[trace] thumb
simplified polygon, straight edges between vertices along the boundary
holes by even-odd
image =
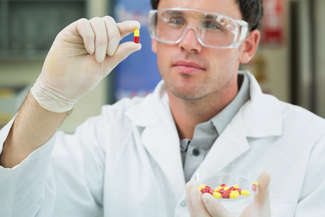
[[[137,21],[123,21],[125,22],[118,23],[117,26],[119,30],[121,37],[121,39],[126,36],[133,32],[134,32],[135,29],[140,29],[140,23]]]
[[[107,73],[107,74],[121,62],[131,54],[136,51],[140,50],[142,46],[139,44],[132,42],[126,42],[119,45],[114,55],[110,57],[106,57],[103,63],[110,69]]]
[[[260,204],[264,204],[269,203],[269,186],[271,179],[271,174],[268,172],[264,172],[260,175],[259,190],[257,194],[256,194],[254,198],[254,202]]]
[[[206,193],[204,195],[203,193],[202,199],[204,203],[206,208],[211,215],[213,217],[233,217],[233,215],[232,215],[221,205],[219,201],[210,194]]]

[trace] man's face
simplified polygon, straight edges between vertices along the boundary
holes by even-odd
[[[194,30],[190,29],[186,34],[182,41],[177,44],[170,45],[159,42],[153,39],[152,42],[152,49],[157,55],[157,62],[160,73],[167,87],[167,91],[171,93],[175,96],[187,100],[201,99],[212,94],[227,95],[228,91],[237,88],[237,72],[239,64],[239,48],[225,49],[217,49],[202,46],[197,39]],[[199,9],[199,10],[214,11],[238,19],[242,19],[240,10],[235,0],[172,0],[160,0],[158,9],[177,7]]]

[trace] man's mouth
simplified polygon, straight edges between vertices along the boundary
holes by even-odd
[[[176,61],[173,65],[173,67],[176,67],[181,73],[192,74],[200,71],[205,70],[205,68],[198,64],[194,62],[181,60],[180,61]]]

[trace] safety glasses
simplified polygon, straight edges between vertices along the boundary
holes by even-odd
[[[234,48],[238,48],[248,35],[248,23],[242,20],[235,19],[218,13],[200,10],[185,8],[165,8],[167,9],[151,10],[148,17],[149,32],[151,37],[157,41],[169,44],[177,44],[183,39],[189,30],[193,29],[198,40],[203,46],[208,47],[221,49]]]

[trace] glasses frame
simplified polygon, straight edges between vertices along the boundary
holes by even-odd
[[[189,8],[186,8],[174,7],[172,8],[167,8],[156,10],[150,10],[148,16],[148,28],[151,39],[152,38],[160,42],[168,44],[176,44],[180,42],[185,36],[188,30],[192,28],[194,31],[197,39],[202,46],[207,47],[219,49],[221,49],[238,48],[247,37],[249,34],[248,26],[249,26],[247,22],[243,20],[237,19],[212,11],[208,11]],[[232,20],[237,25],[236,28],[237,30],[234,39],[233,43],[231,45],[222,47],[218,47],[205,44],[197,35],[196,31],[193,27],[189,26],[184,30],[184,32],[180,38],[176,41],[165,41],[158,38],[155,33],[155,24],[151,22],[154,20],[152,19],[155,14],[160,11],[166,11],[168,10],[190,11],[196,12],[200,12],[214,14]],[[239,31],[239,29],[241,34],[238,41],[237,40]]]

